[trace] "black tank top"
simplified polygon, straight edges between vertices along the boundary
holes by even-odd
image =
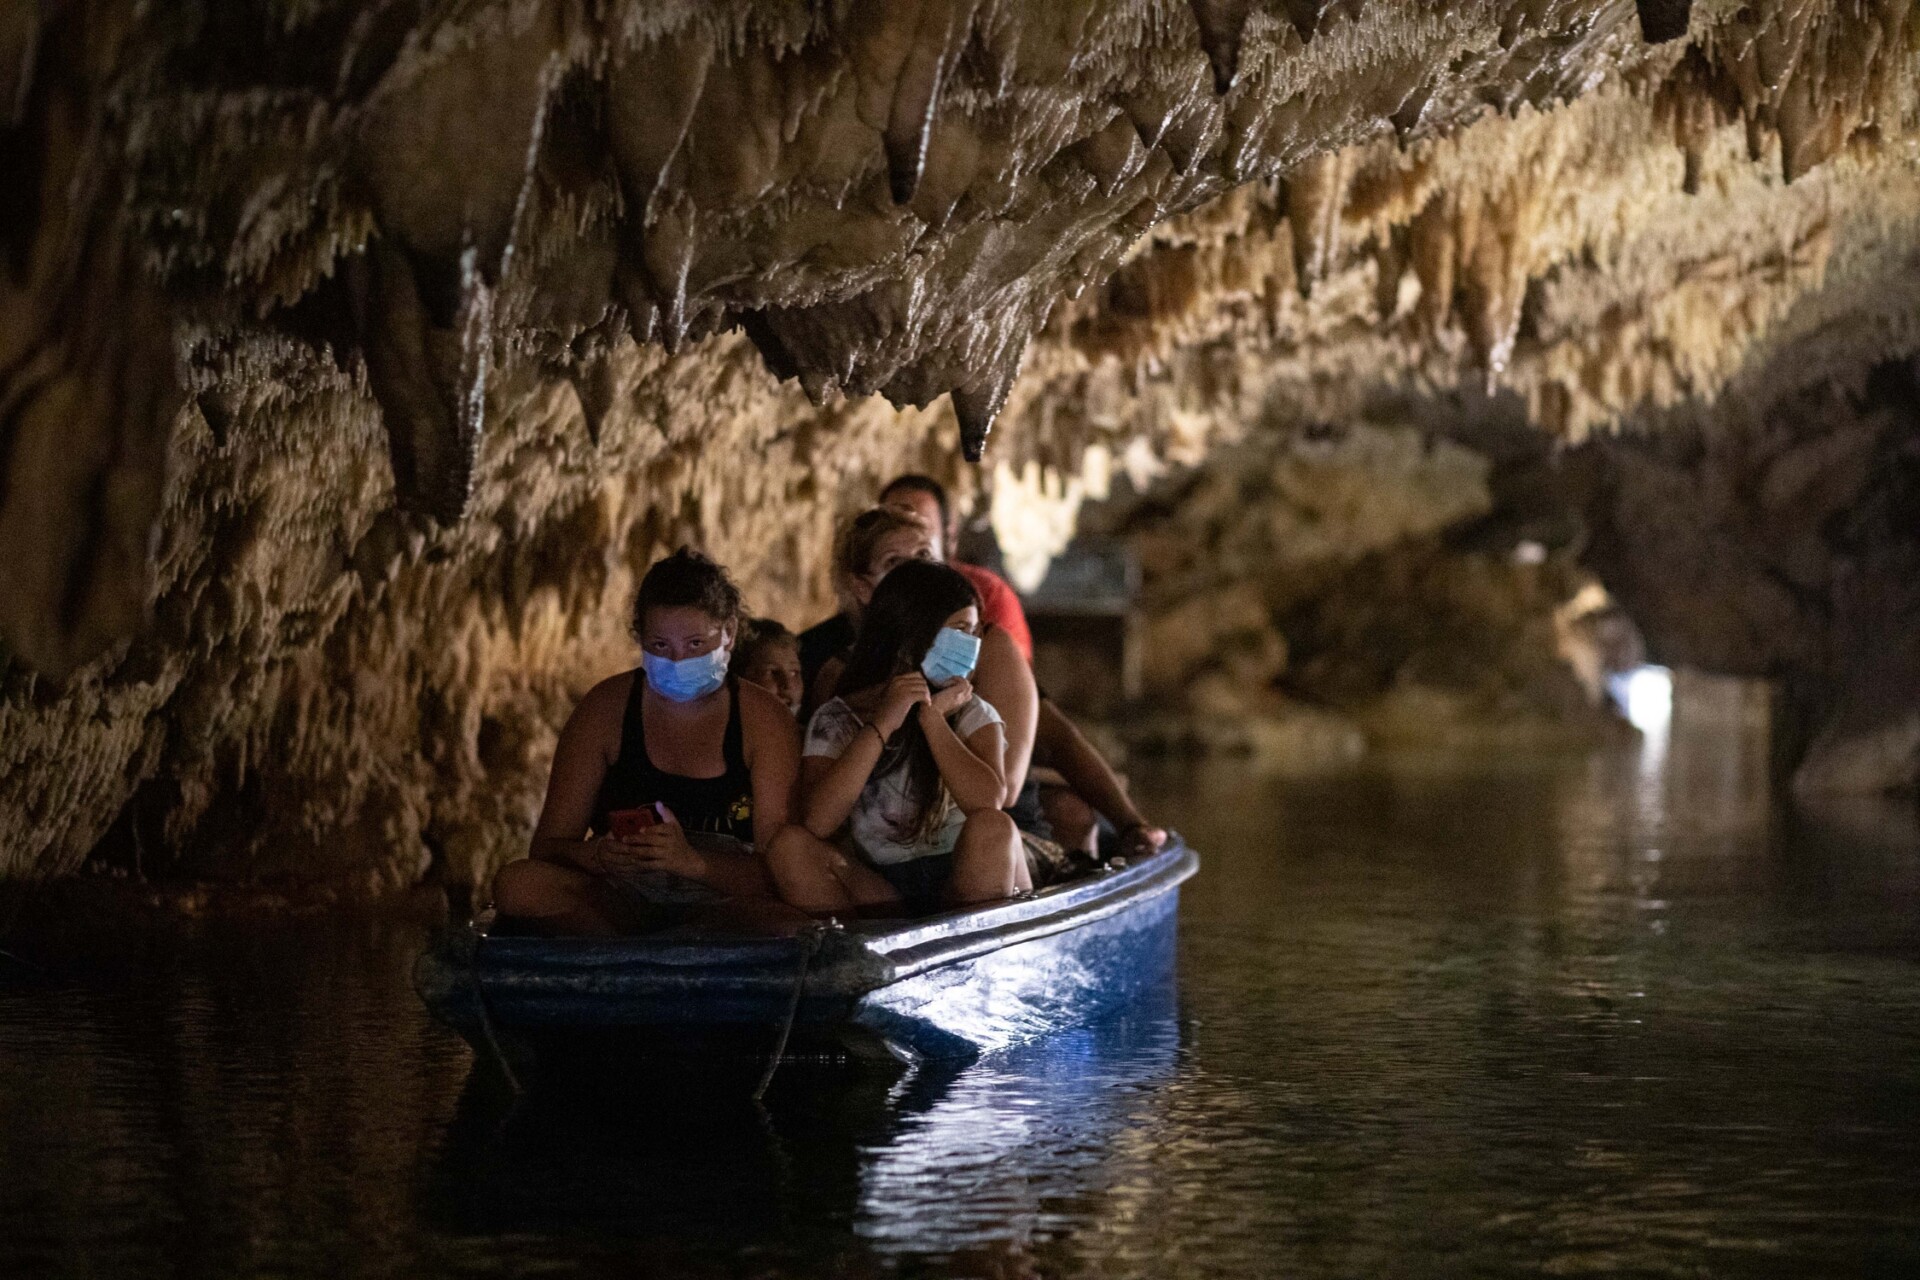
[[[743,735],[737,689],[729,685],[730,711],[723,738],[724,773],[713,778],[693,778],[664,771],[654,766],[647,753],[643,726],[644,678],[636,671],[625,711],[619,754],[604,777],[595,802],[592,824],[596,833],[610,831],[610,812],[662,801],[687,832],[727,835],[748,843],[753,841],[751,780],[743,749]]]

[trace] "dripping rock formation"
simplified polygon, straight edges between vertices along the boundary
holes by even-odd
[[[1793,0],[1783,4],[1361,0],[843,0],[805,7],[758,0],[244,0],[53,0],[0,16],[0,807],[0,874],[45,877],[97,864],[152,878],[382,891],[428,878],[469,883],[520,848],[559,720],[586,682],[628,660],[622,608],[649,556],[689,539],[733,565],[757,608],[803,622],[826,605],[826,534],[879,477],[911,464],[977,487],[959,461],[989,450],[996,521],[1020,562],[1038,565],[1117,467],[1140,482],[1233,453],[1273,423],[1422,423],[1491,462],[1504,509],[1553,511],[1555,565],[1581,559],[1636,616],[1654,653],[1778,680],[1790,692],[1802,786],[1911,785],[1919,769],[1913,366],[1920,344],[1920,18],[1910,0]],[[1456,411],[1498,400],[1525,447]]]

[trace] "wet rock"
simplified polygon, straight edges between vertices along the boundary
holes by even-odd
[[[913,466],[977,487],[958,455],[985,449],[1041,516],[999,510],[1029,569],[1053,548],[1098,456],[1146,488],[1275,422],[1347,429],[1252,477],[1267,528],[1236,525],[1237,486],[1216,469],[1189,496],[1219,515],[1220,590],[1284,551],[1270,628],[1215,626],[1199,671],[1242,687],[1320,678],[1279,618],[1360,571],[1514,501],[1419,431],[1362,461],[1376,407],[1509,396],[1523,429],[1592,471],[1593,563],[1662,644],[1728,670],[1788,672],[1809,746],[1849,708],[1913,706],[1881,640],[1903,570],[1862,550],[1898,539],[1903,452],[1861,451],[1858,414],[1823,411],[1778,447],[1741,429],[1811,388],[1856,395],[1864,370],[1915,349],[1914,19],[1908,3],[1701,7],[1671,43],[1649,47],[1654,8],[1553,3],[1200,5],[886,4],[240,4],[223,11],[111,1],[15,7],[0,28],[0,434],[0,871],[50,875],[80,866],[111,829],[139,829],[142,875],[466,882],[521,846],[557,723],[585,684],[631,659],[619,615],[646,559],[686,539],[732,563],[758,607],[803,623],[825,607],[829,529],[886,474]],[[1431,590],[1457,614],[1537,618],[1536,600],[1455,556]],[[1390,602],[1316,610],[1313,635],[1346,636]],[[1434,689],[1437,633],[1400,656]],[[1673,453],[1608,442],[1672,436]],[[1865,717],[1832,741],[1880,739]],[[1561,483],[1536,459],[1528,486]]]

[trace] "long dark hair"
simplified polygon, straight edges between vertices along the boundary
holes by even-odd
[[[909,560],[891,569],[876,587],[862,617],[859,630],[835,692],[840,696],[883,685],[893,678],[917,670],[947,618],[966,607],[979,607],[978,595],[970,582],[959,572],[935,561]],[[915,818],[892,834],[904,844],[933,835],[947,822],[952,802],[916,716],[910,716],[885,750],[888,756],[904,751],[908,793],[915,801]]]

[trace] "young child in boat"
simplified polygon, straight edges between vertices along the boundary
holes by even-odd
[[[769,865],[783,899],[815,914],[982,903],[1008,897],[1032,886],[1019,833],[1000,807],[1004,789],[1001,717],[968,682],[980,650],[978,595],[962,575],[943,565],[912,558],[886,572],[865,602],[858,632],[835,693],[809,722],[802,764],[801,824],[780,834],[769,851]],[[828,843],[845,830],[844,847]]]
[[[780,622],[769,618],[751,618],[743,624],[740,637],[735,645],[730,671],[732,678],[759,686],[785,703],[796,718],[800,715],[805,691],[797,637]]]
[[[633,608],[632,629],[642,648],[642,666],[601,682],[587,693],[563,727],[528,858],[505,866],[495,878],[492,897],[497,911],[527,931],[560,934],[611,934],[636,931],[672,917],[675,909],[732,897],[767,897],[771,889],[755,847],[764,848],[788,822],[799,759],[799,729],[787,705],[757,685],[727,679],[728,663],[742,610],[740,594],[720,565],[685,547],[653,565],[642,580]]]

